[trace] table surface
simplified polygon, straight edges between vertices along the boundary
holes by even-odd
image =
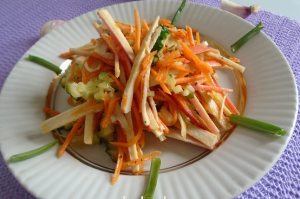
[[[100,0],[96,1],[88,0],[75,0],[61,1],[57,0],[47,1],[39,1],[29,0],[25,1],[17,0],[12,1],[6,0],[0,0],[0,45],[2,48],[0,55],[0,89],[1,89],[7,77],[14,66],[24,53],[39,39],[38,35],[40,27],[47,21],[58,19],[68,20],[91,10],[131,0]],[[257,17],[264,21],[269,22],[270,27],[265,27],[265,32],[277,45],[286,57],[293,71],[298,86],[299,88],[299,73],[297,68],[300,64],[300,14],[298,13],[300,9],[300,0],[275,0],[260,0],[236,0],[234,1],[246,5],[256,4],[261,5],[261,10]],[[286,149],[279,160],[265,176],[252,187],[237,197],[238,199],[247,198],[300,198],[300,144],[299,121],[298,118],[293,135]],[[35,198],[23,188],[11,174],[1,155],[0,158],[0,198]],[[214,0],[190,0],[194,2],[206,4],[217,7],[220,5]],[[249,19],[252,24],[254,20]],[[275,32],[275,26],[278,28]]]

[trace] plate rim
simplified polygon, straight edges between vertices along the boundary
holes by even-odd
[[[293,125],[290,131],[291,131],[284,146],[281,149],[280,155],[278,155],[276,159],[273,164],[269,165],[268,169],[265,170],[269,171],[270,169],[276,162],[280,157],[285,149],[291,137],[294,130],[297,119],[298,107],[298,97],[294,98],[296,99],[295,108]],[[3,100],[3,91],[6,90],[7,84],[7,80],[10,81],[11,79],[11,75],[15,73],[15,69],[16,71],[18,67],[14,67],[11,71],[3,85],[3,86],[0,93],[0,102],[4,101]],[[293,82],[295,87],[296,97],[298,92],[296,82],[295,84],[295,79],[290,66],[283,54],[282,56],[286,62],[289,67],[289,71],[291,74],[293,78]],[[102,8],[109,8],[117,6],[122,6],[126,4],[131,5],[137,3],[138,2],[127,2],[125,3],[120,3]],[[33,45],[33,46],[28,49],[16,64],[15,66],[18,66],[20,63],[31,50],[36,44]],[[218,9],[213,7],[202,4],[191,2],[187,2],[187,4],[193,4],[198,6],[202,6],[206,7],[210,9],[212,8],[218,10]],[[25,187],[24,182],[16,176],[11,167],[7,164],[9,168],[19,182]],[[74,18],[72,21],[83,16],[96,11],[97,9],[90,11]],[[276,45],[273,40],[272,40],[267,36],[263,33],[264,37],[265,37],[270,41],[271,41],[276,48],[280,51]],[[29,188],[30,189],[27,188],[25,189],[33,195],[35,195],[35,192]],[[258,180],[263,177],[266,173],[267,172],[261,172],[261,174]],[[241,193],[247,190],[245,189],[235,195],[236,196]],[[143,1],[138,3],[144,4],[148,1]],[[254,185],[255,181],[252,185],[248,186],[247,189]],[[2,144],[1,147],[1,152],[3,156]],[[151,1],[153,2],[160,3],[160,1]],[[176,2],[178,5],[180,2],[174,1],[174,4]],[[46,38],[41,39],[45,40],[49,37],[44,37]],[[248,22],[246,22],[250,25],[253,25]],[[229,139],[232,137],[230,135]],[[173,4],[173,1],[168,1],[172,2]],[[2,122],[1,119],[0,122]],[[49,35],[51,34],[50,32]]]

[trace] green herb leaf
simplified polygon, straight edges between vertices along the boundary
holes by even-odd
[[[36,63],[41,65],[53,71],[58,75],[60,74],[62,70],[56,65],[44,59],[37,56],[29,55],[28,56],[28,60],[29,60]]]
[[[276,136],[283,136],[287,133],[286,132],[283,128],[276,126],[272,124],[267,123],[257,120],[245,117],[240,115],[232,114],[230,116],[230,122],[250,129],[264,133],[270,134]]]
[[[231,46],[231,51],[235,53],[236,52],[247,42],[253,37],[260,32],[260,30],[264,28],[261,22],[259,22],[256,26],[256,27],[251,30],[241,38],[232,45]]]
[[[153,199],[153,197],[155,190],[159,173],[161,162],[160,158],[154,158],[151,160],[151,164],[149,178],[147,186],[143,196],[143,199]]]
[[[14,155],[10,157],[10,161],[15,162],[24,160],[34,157],[43,153],[47,151],[53,147],[58,141],[56,140],[54,141],[49,143],[43,146],[36,149],[32,150],[22,153]]]
[[[176,12],[172,20],[171,24],[175,25],[177,21],[180,14],[185,6],[186,2],[186,0],[183,0],[180,6]]]

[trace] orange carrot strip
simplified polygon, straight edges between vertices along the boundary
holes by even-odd
[[[183,71],[179,73],[176,78],[179,78],[177,79],[182,78],[189,74],[188,72]]]
[[[192,73],[192,71],[191,70],[184,67],[183,66],[185,65],[170,64],[172,65],[167,66],[170,68],[168,69],[173,69],[184,72]]]
[[[186,32],[183,30],[182,29],[176,30],[169,29],[169,30],[173,36],[177,37],[181,39],[185,39],[186,37]]]
[[[60,56],[62,58],[69,58],[73,56],[75,54],[71,52],[63,52],[65,53],[61,53]]]
[[[63,154],[68,146],[75,135],[80,126],[82,125],[85,120],[85,116],[82,117],[77,121],[68,135],[64,142],[60,147],[58,152],[58,156],[61,157],[62,157]]]
[[[196,32],[196,44],[199,45],[200,45],[200,36],[199,32]]]
[[[60,114],[61,113],[50,108],[45,106],[43,109],[43,113],[44,112],[53,116]]]
[[[157,119],[159,119],[161,124],[162,124],[164,129],[163,128],[163,132],[166,134],[169,134],[169,129],[166,124],[162,121],[160,117]]]
[[[118,147],[118,157],[115,169],[111,182],[112,185],[115,184],[119,177],[120,172],[122,168],[123,159],[124,155],[124,150],[120,147]]]
[[[98,70],[87,74],[87,79],[89,80],[98,76],[102,69],[101,68],[99,69]]]
[[[154,76],[155,80],[157,75],[156,69],[155,71],[152,67],[150,70],[150,73]]]
[[[195,74],[197,75],[190,76],[188,77],[176,78],[176,82],[177,86],[179,84],[185,84],[201,80],[205,79],[204,78],[204,76],[200,74]]]
[[[150,30],[148,25],[145,19],[142,20],[143,26],[143,27],[147,33],[149,30]]]
[[[169,108],[170,112],[173,116],[173,120],[170,124],[171,126],[175,124],[177,122],[178,114],[178,112],[176,106],[175,108],[173,104],[169,103],[168,106],[169,104]]]
[[[122,92],[124,91],[124,86],[123,85],[119,80],[112,72],[108,72],[109,75],[113,80],[116,84],[119,90]]]
[[[199,59],[192,51],[184,42],[180,42],[180,43],[182,47],[181,52],[182,50],[182,52],[188,60],[193,61],[197,70],[202,72],[205,77],[207,81],[210,85],[213,85],[212,78],[211,80],[211,75],[214,71],[213,70],[210,66]]]
[[[168,94],[171,94],[170,90],[168,88],[164,82],[161,82],[159,83],[164,92]]]
[[[81,108],[73,112],[72,114],[77,114],[83,111],[87,111],[93,109],[97,110],[97,109],[101,110],[103,107],[103,103],[96,103],[96,102],[95,100],[91,100],[89,104],[88,105]]]
[[[83,125],[82,127],[77,130],[77,135],[82,135],[84,133],[84,129],[85,129]]]
[[[169,71],[169,68],[166,66],[162,68],[158,71],[158,75],[156,77],[156,81],[159,82],[163,82],[165,81]]]
[[[144,77],[147,71],[147,69],[143,69],[139,74],[135,82],[134,89],[135,93],[136,92],[142,81],[143,78],[144,80]]]
[[[143,132],[143,129],[141,128],[139,128],[137,136],[136,134],[131,141],[127,142],[123,143],[125,142],[111,142],[109,143],[120,147],[129,147],[133,145],[138,142],[138,141],[140,138]]]
[[[140,71],[140,73],[137,78],[135,82],[134,90],[136,91],[141,81],[144,77],[146,73],[149,69],[151,67],[152,61],[156,53],[156,51],[155,50],[154,52],[147,54],[143,60],[141,64],[141,67],[142,71]]]
[[[175,26],[172,24],[171,25],[171,21],[167,19],[164,18],[159,20],[159,24],[161,24],[165,26],[166,27],[170,27],[171,28]]]
[[[88,72],[86,68],[84,67],[82,70],[82,82],[85,84],[87,84],[88,80]]]
[[[188,26],[186,26],[187,34],[188,39],[190,46],[194,46],[195,44],[193,37],[193,35],[192,28]]]
[[[169,52],[164,55],[164,60],[168,61],[166,60],[172,60],[181,56],[180,52],[177,50]]]
[[[109,101],[107,109],[105,112],[105,115],[103,119],[101,124],[102,128],[106,128],[108,125],[110,121],[110,119],[114,110],[115,106],[119,99],[120,98],[116,97],[114,98],[113,98]]]
[[[230,59],[230,60],[236,63],[240,63],[240,60],[238,58],[232,57],[228,59]]]
[[[134,9],[135,21],[136,30],[135,43],[134,50],[135,48],[135,53],[137,53],[139,51],[140,47],[141,30],[140,18],[139,14],[138,9]]]
[[[127,168],[129,167],[133,167],[142,163],[143,162],[150,160],[162,154],[161,153],[160,151],[155,151],[153,152],[152,152],[148,154],[141,157],[141,159],[135,160],[124,162],[123,162],[122,166],[122,170]]]

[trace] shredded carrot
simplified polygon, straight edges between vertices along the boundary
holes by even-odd
[[[62,58],[69,58],[73,56],[75,54],[71,52],[63,52],[65,53],[61,53],[60,56]]]
[[[58,156],[61,157],[72,140],[80,126],[82,125],[85,120],[85,116],[82,117],[77,121],[68,135],[64,142],[60,147],[58,152]]]
[[[177,79],[182,78],[188,75],[189,73],[185,71],[181,71],[177,76],[176,78],[179,78]]]
[[[159,82],[164,82],[166,80],[169,70],[170,69],[166,66],[163,67],[159,70],[157,75],[156,77],[156,81]]]
[[[123,151],[122,147],[118,147],[118,157],[114,172],[111,182],[112,185],[116,183],[119,177],[120,171],[121,173],[122,166],[124,155],[124,149]]]
[[[45,106],[43,109],[43,113],[44,112],[50,115],[54,116],[59,114],[61,113],[50,108]]]
[[[170,124],[170,126],[174,125],[177,121],[178,115],[178,109],[171,103],[168,104],[170,113],[173,115],[173,120]]]
[[[169,129],[166,124],[162,121],[160,117],[159,118],[160,122],[163,126],[163,131],[165,134],[169,134]]]
[[[136,91],[141,82],[141,81],[144,77],[146,73],[149,69],[150,68],[154,57],[156,53],[156,51],[155,51],[153,52],[152,52],[146,55],[141,64],[141,68],[142,70],[139,74],[135,82],[134,90]]]
[[[139,140],[138,141],[139,144],[141,148],[144,148],[145,144],[145,135],[144,130],[141,135]]]
[[[136,143],[137,143],[141,136],[143,132],[143,130],[144,129],[140,128],[142,130],[139,130],[137,135],[134,136],[132,140],[128,142],[123,142],[125,143],[121,142],[110,142],[110,144],[112,144],[116,146],[123,147],[129,147],[135,144]]]
[[[159,24],[161,24],[166,27],[171,28],[175,26],[172,24],[170,20],[164,18],[159,20]]]
[[[186,37],[187,36],[185,31],[181,29],[177,30],[175,30],[169,29],[169,30],[173,36],[180,38],[178,39],[183,39],[183,41]]]
[[[142,20],[143,26],[143,27],[145,30],[145,32],[148,32],[150,30],[148,25],[145,19]]]
[[[124,86],[123,85],[119,80],[112,72],[108,72],[109,75],[113,80],[116,84],[118,88],[121,92],[124,92]]]
[[[186,26],[187,34],[187,36],[190,46],[194,46],[195,44],[193,37],[193,35],[192,28],[188,26]]]
[[[102,128],[106,128],[108,125],[110,121],[110,119],[114,110],[115,106],[119,99],[120,98],[117,97],[113,98],[109,101],[108,105],[107,110],[106,109],[104,115],[105,113],[105,115],[103,119],[101,124]]]
[[[84,132],[85,127],[83,126],[77,130],[77,135],[82,135]]]
[[[102,100],[104,104],[104,111],[105,113],[108,107],[108,105],[110,98],[107,92],[104,92],[104,96],[103,96]]]
[[[199,32],[196,32],[196,44],[199,45],[200,45],[200,36]]]
[[[168,94],[171,94],[170,90],[168,88],[164,82],[161,82],[159,83],[164,92]]]
[[[88,105],[77,110],[72,113],[73,114],[77,114],[83,111],[87,111],[92,109],[96,111],[96,110],[100,110],[103,109],[103,103],[96,103],[95,99],[94,101],[93,99]]]
[[[179,84],[184,84],[191,83],[201,80],[205,79],[204,78],[204,76],[200,74],[196,74],[196,75],[185,77],[180,78],[176,78],[176,82],[177,86]]]
[[[82,70],[82,82],[85,84],[87,84],[88,80],[88,72],[86,68],[84,67]]]
[[[157,74],[157,73],[152,67],[150,70],[150,75],[151,73],[156,80]]]
[[[122,170],[123,170],[129,167],[133,167],[142,163],[143,162],[150,160],[162,154],[161,153],[160,151],[155,151],[153,152],[152,152],[148,154],[141,157],[141,159],[137,160],[133,160],[125,162],[123,162],[122,166]]]
[[[139,51],[140,47],[141,31],[140,17],[139,14],[138,9],[134,9],[135,20],[136,30],[135,43],[134,50],[135,48],[135,53],[137,53]]]
[[[234,57],[230,57],[229,59],[234,62],[236,63],[240,63],[240,60],[239,59]]]
[[[213,85],[212,79],[211,78],[211,74],[214,72],[212,68],[207,64],[199,59],[192,51],[184,42],[180,42],[180,43],[182,47],[182,53],[190,60],[194,62],[197,70],[202,72],[205,77],[207,82],[211,85]]]

